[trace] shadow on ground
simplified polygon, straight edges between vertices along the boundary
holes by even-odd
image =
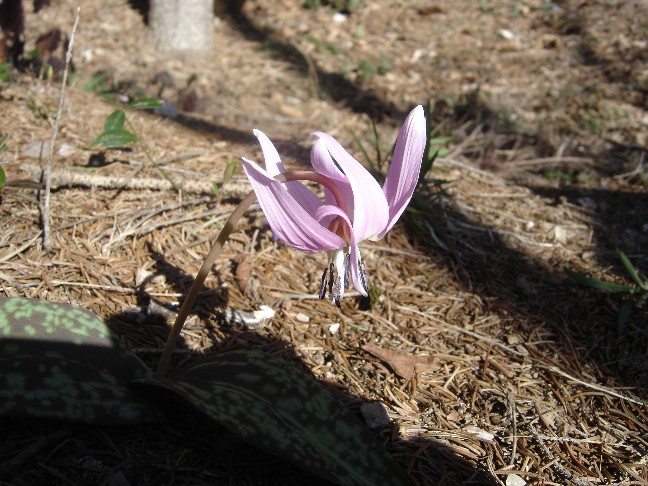
[[[285,63],[301,77],[317,79],[317,86],[320,92],[312,95],[323,96],[355,112],[365,114],[377,121],[385,119],[403,120],[407,112],[349,81],[343,75],[326,71],[319,67],[312,59],[308,58],[294,45],[269,30],[261,28],[242,9],[245,0],[227,1],[227,13],[226,18],[232,26],[240,32],[246,39],[262,45],[277,59]],[[256,144],[256,139],[248,132],[222,126],[186,114],[171,118],[176,122],[193,129],[207,133],[216,134],[220,137],[241,143]],[[129,0],[129,5],[142,16],[144,23],[148,22],[150,0]]]
[[[617,313],[623,297],[601,292],[579,284],[567,277],[561,262],[551,262],[551,255],[547,255],[547,261],[541,261],[519,252],[506,243],[506,237],[493,228],[487,227],[460,214],[453,213],[436,222],[435,230],[447,248],[447,253],[428,237],[412,231],[410,236],[431,254],[445,253],[451,259],[449,263],[459,283],[468,291],[480,296],[489,310],[497,315],[517,315],[524,331],[532,337],[535,328],[549,328],[555,335],[550,346],[527,344],[537,357],[549,363],[557,347],[568,360],[555,363],[565,372],[578,376],[584,364],[589,363],[599,370],[599,376],[608,377],[609,386],[625,386],[633,388],[632,394],[648,400],[648,363],[645,358],[648,347],[648,311],[636,308],[622,330],[617,326]],[[648,221],[645,194],[585,189],[567,188],[563,189],[535,189],[541,196],[554,198],[558,204],[565,200],[574,201],[586,197],[607,209],[601,214],[593,214],[593,240],[597,243],[592,257],[603,267],[612,267],[623,281],[631,283],[615,251],[615,247],[623,249],[632,260],[641,254],[648,236],[640,230],[643,221]]]
[[[165,482],[181,480],[193,482],[203,477],[223,478],[223,485],[233,478],[237,484],[272,485],[331,484],[310,476],[294,466],[258,450],[243,442],[226,429],[209,424],[202,416],[188,417],[182,414],[183,408],[172,400],[163,407],[170,419],[164,430],[175,438],[171,444],[156,441],[150,445],[142,436],[136,436],[148,452],[155,447],[162,447],[161,452],[148,454],[149,460],[165,453],[164,448],[170,445],[177,451],[176,441],[186,447],[186,456],[177,457],[178,468],[173,471],[159,471],[156,479]],[[390,427],[374,432],[380,442],[389,444],[388,450],[397,460],[403,468],[410,471],[415,484],[495,484],[484,471],[477,470],[474,466],[450,451],[444,442],[393,440],[396,429]],[[256,332],[232,328],[223,318],[216,318],[227,305],[227,295],[207,298],[198,300],[199,304],[194,310],[204,327],[219,326],[219,333],[211,336],[217,344],[208,350],[208,354],[217,354],[235,350],[257,350],[286,360],[309,374],[310,370],[294,350],[293,344],[263,336]],[[169,262],[165,257],[149,247],[150,254],[155,261],[154,272],[149,278],[160,275],[173,285],[174,291],[186,294],[192,281],[182,270]],[[360,418],[359,408],[364,401],[362,397],[353,397],[337,386],[324,382],[325,387],[339,400],[344,403]],[[193,353],[181,339],[177,346],[176,364],[197,359],[203,354]],[[141,469],[151,469],[151,464],[135,461],[128,466],[141,474]],[[109,323],[114,325],[132,319],[129,315],[120,314],[109,319]],[[154,316],[151,325],[160,328],[160,315]],[[150,303],[150,298],[142,290],[141,301]],[[158,406],[164,400],[152,398]],[[146,435],[148,427],[141,432]]]
[[[0,450],[0,478],[16,486],[31,484],[148,484],[275,485],[331,484],[295,466],[257,449],[187,405],[177,395],[138,385],[137,389],[157,407],[165,412],[166,422],[142,425],[112,426],[67,423],[53,420],[18,420],[3,424],[3,446]],[[388,426],[373,433],[379,443],[388,444],[388,452],[394,456],[404,470],[410,471],[414,484],[493,484],[485,473],[453,453],[444,442],[398,440],[396,426]],[[162,277],[178,292],[185,295],[193,279],[149,246],[150,257],[155,261],[152,273],[139,284],[138,311],[127,310],[106,319],[108,325],[126,339],[141,342],[155,342],[168,331],[170,309],[159,303],[153,306],[154,300],[145,290],[151,279]],[[220,326],[216,344],[207,351],[213,355],[235,350],[256,350],[284,360],[310,374],[309,368],[299,357],[290,343],[254,332],[224,327],[212,319],[227,303],[227,295],[214,295],[207,292],[197,311],[203,325]],[[328,390],[357,416],[363,400],[332,384],[322,383]],[[175,363],[196,361],[202,354],[192,350],[188,343],[180,340]],[[151,354],[159,345],[147,348],[132,347],[154,368],[159,352]],[[95,363],[95,351],[77,346],[76,351],[91,363]],[[84,390],[82,380],[76,384]]]

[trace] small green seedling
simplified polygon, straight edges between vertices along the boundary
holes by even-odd
[[[225,168],[223,173],[223,177],[221,183],[213,182],[213,190],[218,202],[220,202],[222,198],[224,191],[223,192],[224,187],[232,178],[238,166],[238,159],[233,158],[229,160]]]
[[[632,280],[632,284],[618,284],[590,278],[590,277],[566,267],[566,272],[569,277],[576,282],[596,289],[603,292],[619,294],[625,297],[618,309],[617,324],[619,332],[623,331],[626,323],[632,312],[633,307],[638,308],[642,307],[648,299],[648,277],[642,274],[635,268],[627,257],[621,250],[616,250],[624,267]]]
[[[133,143],[140,142],[140,139],[135,132],[133,127],[126,117],[126,112],[136,110],[161,108],[163,105],[159,99],[146,98],[134,100],[127,104],[123,110],[119,109],[114,111],[106,118],[103,131],[92,143],[93,146],[103,146],[107,148],[120,148]],[[130,130],[123,127],[127,125]]]
[[[137,110],[151,110],[164,107],[162,100],[151,98],[142,98],[131,101],[122,109],[118,109],[112,112],[105,120],[103,132],[92,141],[92,146],[102,146],[109,149],[122,148],[133,143],[137,143],[149,161],[177,192],[181,192],[181,188],[158,164],[150,153],[147,147],[136,133],[133,124],[127,119],[126,112]]]
[[[8,63],[0,63],[0,83],[2,83],[8,80],[11,76],[11,65]]]

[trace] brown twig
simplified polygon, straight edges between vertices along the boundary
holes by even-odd
[[[71,62],[75,33],[78,25],[80,14],[80,0],[77,0],[77,6],[74,21],[66,54],[65,67],[63,73],[59,103],[55,119],[52,128],[52,132],[47,160],[45,170],[43,174],[44,194],[42,209],[43,248],[47,250],[51,249],[50,216],[50,200],[52,167],[55,141],[57,137],[65,96],[65,92],[70,62]]]
[[[121,177],[109,175],[98,175],[64,168],[51,171],[51,187],[71,187],[75,186],[108,189],[149,190],[161,191],[174,190],[172,183],[163,179]],[[197,181],[184,181],[182,189],[184,193],[199,194],[213,194],[213,186],[211,182]],[[250,190],[248,184],[228,184],[227,194],[239,196],[245,194]],[[35,178],[40,171],[38,167],[30,165],[23,165],[21,169]]]

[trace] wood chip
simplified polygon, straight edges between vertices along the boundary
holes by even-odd
[[[436,369],[438,366],[438,358],[430,356],[410,355],[393,351],[379,347],[370,343],[363,346],[363,349],[377,357],[386,363],[400,376],[407,379],[414,377],[418,373],[422,373]]]

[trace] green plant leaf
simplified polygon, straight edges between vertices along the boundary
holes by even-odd
[[[126,120],[126,116],[124,111],[120,110],[116,110],[109,115],[106,119],[104,123],[104,133],[114,130],[123,129],[124,124]]]
[[[219,203],[224,193],[225,186],[232,178],[235,172],[238,165],[238,159],[233,158],[229,160],[224,170],[222,180],[220,183],[214,182],[212,185],[214,193]]]
[[[161,412],[135,392],[129,385],[131,381],[152,376],[150,369],[119,342],[101,319],[90,312],[74,306],[23,298],[2,298],[0,302],[0,415],[51,418],[92,423],[123,424],[162,420]]]
[[[450,142],[454,139],[453,138],[452,136],[438,136],[440,137],[436,137],[430,138],[429,143],[433,145],[445,144]]]
[[[312,473],[344,485],[405,485],[409,483],[403,472],[364,425],[340,403],[316,380],[287,362],[259,352],[235,351],[212,357],[182,369],[171,380],[145,379],[136,381],[145,386],[168,390],[180,396],[200,411],[232,431],[251,444],[290,461]]]
[[[633,294],[635,290],[633,287],[626,285],[606,282],[604,281],[592,279],[579,272],[574,271],[568,268],[565,269],[568,276],[575,281],[583,285],[589,286],[598,290],[614,293],[624,293]]]
[[[228,183],[232,178],[238,166],[238,159],[232,157],[228,162],[224,170],[222,181],[222,186]]]
[[[421,184],[422,180],[431,169],[438,153],[439,152],[432,152],[430,140],[432,137],[433,133],[431,125],[431,121],[432,111],[434,106],[432,101],[429,99],[424,108],[424,112],[426,124],[426,144],[424,151],[422,162],[422,165],[417,184],[417,189]]]
[[[4,81],[10,78],[11,74],[11,64],[9,63],[0,63],[0,81]]]
[[[137,135],[124,129],[119,128],[116,129],[105,131],[95,139],[92,143],[93,146],[101,145],[107,148],[119,148],[138,141]]]
[[[0,168],[0,188],[5,185],[6,179],[6,175],[4,170],[1,165]]]
[[[141,110],[162,108],[163,104],[162,100],[154,98],[143,98],[139,99],[136,99],[128,103],[125,108],[127,110]]]
[[[353,130],[351,130],[351,135],[354,140],[354,141],[358,146],[359,149],[362,153],[365,160],[373,166],[373,162],[364,146],[362,142]]]
[[[627,257],[621,250],[617,250],[617,252],[627,272],[628,272],[635,284],[641,288],[645,288],[646,284],[647,283],[643,282],[638,273],[638,272]]]

